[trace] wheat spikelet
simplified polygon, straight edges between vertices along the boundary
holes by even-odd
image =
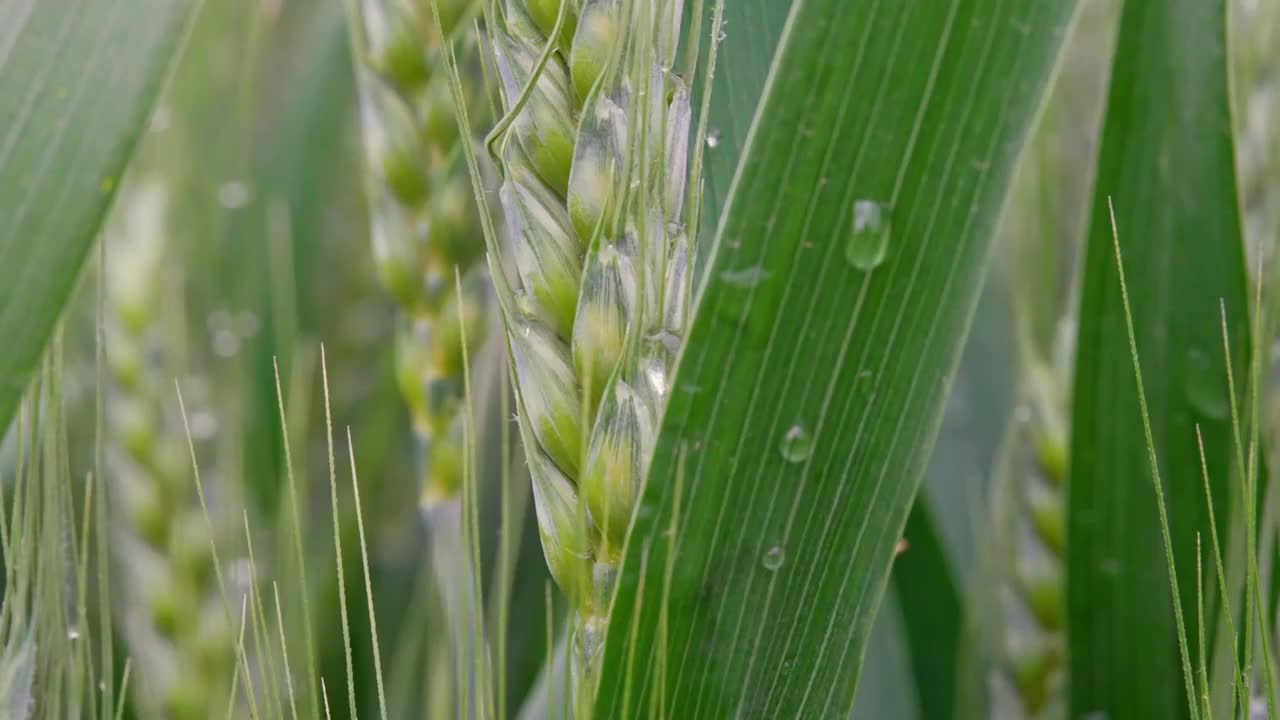
[[[127,580],[115,585],[125,597],[116,604],[128,648],[137,669],[139,707],[146,717],[183,719],[221,716],[235,669],[233,634],[214,582],[212,539],[195,497],[180,416],[171,400],[176,336],[166,332],[161,319],[175,317],[164,254],[164,192],[157,184],[130,188],[118,204],[124,217],[108,234],[105,307],[108,369],[111,383],[107,419],[107,438],[116,516],[112,523],[114,563]],[[230,500],[224,492],[220,505],[225,510]],[[164,317],[156,311],[163,306],[171,309]]]
[[[690,248],[685,203],[690,116],[688,87],[671,69],[680,30],[681,3],[661,2],[507,0],[501,9],[491,7],[488,22],[504,117],[493,134],[491,148],[502,164],[501,208],[508,240],[501,258],[492,261],[509,344],[522,438],[532,478],[537,515],[548,567],[578,613],[573,662],[580,698],[591,697],[617,569],[668,391],[668,380],[687,322]]]
[[[484,336],[482,328],[488,294],[487,280],[477,260],[484,247],[459,142],[447,77],[432,71],[441,44],[432,21],[430,0],[361,0],[353,13],[359,59],[358,83],[375,256],[382,282],[403,307],[397,337],[398,380],[427,456],[421,499],[426,509],[456,497],[462,479],[463,354],[473,352]],[[470,1],[443,0],[439,5],[446,34],[468,29]],[[461,304],[455,286],[455,270],[464,277]],[[464,324],[468,347],[462,346]]]
[[[994,510],[997,530],[1002,536],[998,591],[1000,621],[996,653],[999,671],[992,677],[995,718],[1036,718],[1047,720],[1065,716],[1065,592],[1064,573],[1067,440],[1063,410],[1062,385],[1047,368],[1038,365],[1027,369],[1026,403],[1020,407],[1006,442],[1004,473],[996,490]]]

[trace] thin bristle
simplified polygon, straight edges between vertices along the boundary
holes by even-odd
[[[352,493],[357,523],[357,533],[359,538],[362,567],[369,617],[370,633],[380,716],[381,720],[387,720],[386,698],[382,674],[381,653],[378,635],[371,577],[369,568],[367,544],[360,498],[358,474],[356,468],[355,451],[349,426],[347,432],[347,442],[352,480]]]
[[[347,605],[342,544],[341,538],[340,507],[338,500],[333,438],[331,407],[327,365],[324,346],[320,345],[321,371],[323,395],[325,411],[326,443],[329,474],[329,484],[337,585],[347,687],[349,710],[351,718],[357,718],[354,669],[351,640],[350,622]]]

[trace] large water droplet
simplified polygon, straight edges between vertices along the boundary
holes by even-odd
[[[1208,353],[1194,348],[1187,352],[1184,372],[1187,400],[1196,411],[1211,419],[1224,420],[1230,418],[1230,408],[1225,375],[1225,369],[1219,370],[1215,368]]]
[[[770,276],[769,272],[758,266],[753,266],[742,270],[727,270],[720,273],[720,279],[725,283],[736,288],[749,289],[757,286]]]
[[[783,437],[780,449],[782,455],[785,460],[792,463],[801,463],[808,459],[812,453],[813,445],[812,437],[801,425],[794,425],[787,430]]]
[[[785,550],[780,546],[773,546],[763,555],[762,563],[765,569],[771,572],[777,571],[785,562]]]
[[[890,211],[885,205],[877,201],[862,199],[854,202],[852,231],[845,252],[847,261],[856,268],[863,271],[873,270],[884,262],[887,254],[891,231]]]

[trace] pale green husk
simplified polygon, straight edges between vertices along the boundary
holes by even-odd
[[[501,206],[507,241],[495,263],[499,298],[507,330],[522,438],[530,468],[543,547],[549,569],[577,612],[573,663],[580,707],[591,697],[618,567],[669,390],[669,379],[687,324],[691,252],[685,203],[686,188],[698,185],[688,177],[690,114],[688,86],[672,69],[683,5],[669,2],[510,0],[490,7],[486,18],[504,117],[491,137],[490,149],[502,167]]]
[[[1052,720],[1065,717],[1066,650],[1065,645],[1065,495],[1067,448],[1061,385],[1044,365],[1027,368],[1021,404],[1008,435],[993,508],[999,582],[995,589],[999,619],[995,641],[995,668],[989,679],[993,718]]]

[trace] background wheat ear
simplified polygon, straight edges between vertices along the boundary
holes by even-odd
[[[992,496],[991,561],[998,580],[994,669],[987,680],[993,717],[1057,718],[1065,712],[1066,668],[1063,553],[1065,549],[1064,504],[1067,447],[1058,400],[1061,388],[1047,371],[1027,378],[1024,403],[1008,429]]]
[[[481,356],[495,318],[491,285],[481,257],[485,247],[465,158],[478,126],[486,121],[490,101],[482,82],[476,28],[480,4],[471,0],[353,0],[346,5],[354,55],[374,259],[384,285],[399,305],[396,336],[396,377],[416,435],[420,517],[430,537],[430,563],[447,630],[423,639],[426,643],[450,649],[453,693],[432,698],[433,707],[453,707],[464,715],[487,701],[489,663],[503,664],[505,657],[488,658],[479,552],[470,536],[473,521],[467,483],[481,472],[476,452],[477,417],[488,423],[484,400],[492,394],[490,373],[476,378],[475,368],[491,369]],[[459,76],[466,86],[460,96],[475,120],[460,128],[454,118],[454,95],[440,59],[447,44],[467,58]]]
[[[463,355],[473,355],[484,339],[490,292],[477,262],[484,246],[460,146],[471,139],[460,134],[453,120],[448,80],[438,70],[443,38],[473,47],[474,3],[463,0],[400,2],[396,0],[352,0],[347,3],[357,69],[357,82],[374,255],[382,282],[400,304],[402,312],[397,338],[397,375],[423,450],[421,502],[425,511],[459,498],[462,447],[457,429],[463,402]],[[468,99],[481,119],[486,96],[474,87],[479,68],[473,63],[467,65]],[[431,5],[438,4],[444,38],[436,31],[431,17]],[[455,276],[463,277],[463,293],[455,291]]]
[[[119,572],[119,626],[137,669],[136,693],[146,717],[197,718],[223,713],[237,666],[233,628],[215,581],[213,543],[226,545],[228,537],[211,537],[194,488],[182,419],[168,378],[186,377],[179,328],[183,311],[181,278],[167,250],[167,189],[157,180],[137,180],[122,197],[119,219],[105,240],[110,246],[104,270],[107,368],[111,384],[106,422],[108,459],[111,479],[113,565]],[[216,534],[229,532],[240,508],[236,488],[221,482],[217,488],[209,487]],[[202,442],[214,432],[217,421],[205,388],[189,382],[193,430]]]

